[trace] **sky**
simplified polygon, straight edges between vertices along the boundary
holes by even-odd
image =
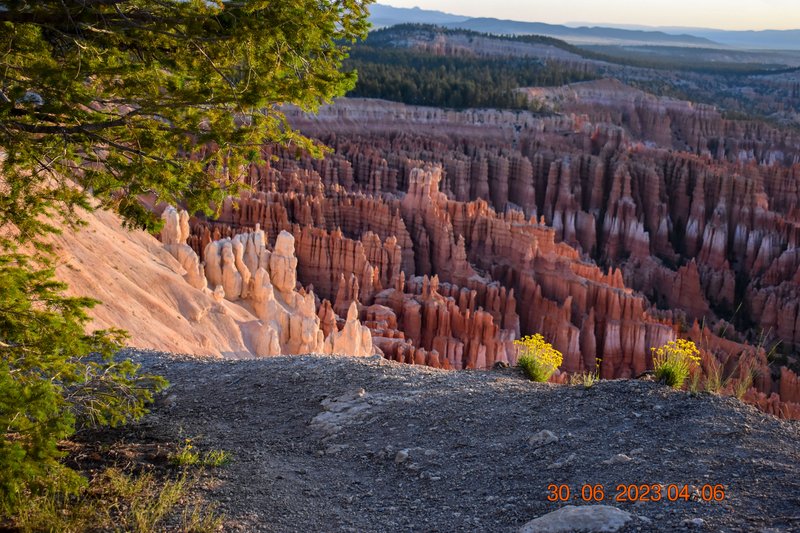
[[[459,15],[564,24],[572,23],[609,24],[698,27],[737,30],[800,29],[800,0],[565,0],[376,0],[382,4],[398,7],[417,7],[442,11]]]

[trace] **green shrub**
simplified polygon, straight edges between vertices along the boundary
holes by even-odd
[[[85,298],[71,298],[63,295],[64,285],[53,280],[53,269],[37,269],[23,256],[12,254],[0,255],[0,428],[0,518],[14,514],[20,500],[45,492],[74,492],[85,484],[85,480],[60,462],[62,455],[56,444],[73,434],[78,427],[90,425],[117,425],[142,416],[153,392],[164,387],[167,383],[159,377],[137,374],[138,366],[130,361],[115,361],[114,357],[125,337],[122,332],[114,330],[85,334],[86,312],[95,302]]]

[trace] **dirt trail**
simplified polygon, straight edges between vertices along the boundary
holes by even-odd
[[[606,381],[591,388],[528,383],[515,369],[484,372],[448,372],[391,363],[380,358],[297,356],[245,361],[210,360],[135,351],[134,359],[167,377],[172,384],[135,431],[142,438],[173,442],[179,436],[193,437],[201,448],[222,448],[233,453],[233,463],[218,472],[222,481],[209,490],[209,498],[220,502],[227,517],[226,531],[324,532],[455,531],[514,532],[530,520],[566,505],[547,501],[549,484],[568,484],[578,497],[583,484],[603,484],[606,503],[636,515],[622,531],[681,531],[690,528],[707,531],[800,531],[800,424],[772,418],[732,399],[703,394],[694,397],[647,381]],[[724,484],[726,500],[718,504],[695,501],[615,503],[617,484],[691,485]]]

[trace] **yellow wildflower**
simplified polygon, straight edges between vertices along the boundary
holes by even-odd
[[[520,354],[518,360],[518,364],[525,372],[531,380],[542,382],[547,381],[563,362],[563,355],[550,344],[546,342],[541,334],[530,335],[513,342],[520,347]]]

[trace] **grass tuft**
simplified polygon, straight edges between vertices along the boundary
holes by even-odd
[[[697,368],[690,373],[689,382],[689,391],[693,394],[698,394],[702,389],[702,380],[703,374],[701,368]]]
[[[182,516],[182,531],[194,533],[213,533],[222,530],[224,517],[216,512],[216,506],[212,505],[205,505],[197,503],[184,509]]]
[[[226,465],[230,462],[231,458],[231,454],[224,450],[211,450],[204,455],[202,462],[203,466],[212,467],[220,467]]]
[[[746,371],[744,377],[737,382],[734,386],[734,394],[737,399],[742,400],[742,399],[750,388],[752,387],[756,376],[756,372],[751,368]]]
[[[232,457],[230,453],[224,450],[212,450],[202,454],[192,443],[192,439],[187,438],[182,448],[177,452],[169,456],[169,461],[174,465],[180,467],[198,466],[199,467],[210,467],[214,468],[223,466],[228,464]]]
[[[583,385],[586,389],[593,387],[596,383],[600,381],[599,372],[599,366],[594,372],[590,371],[579,373],[574,374],[570,376],[570,385]]]

